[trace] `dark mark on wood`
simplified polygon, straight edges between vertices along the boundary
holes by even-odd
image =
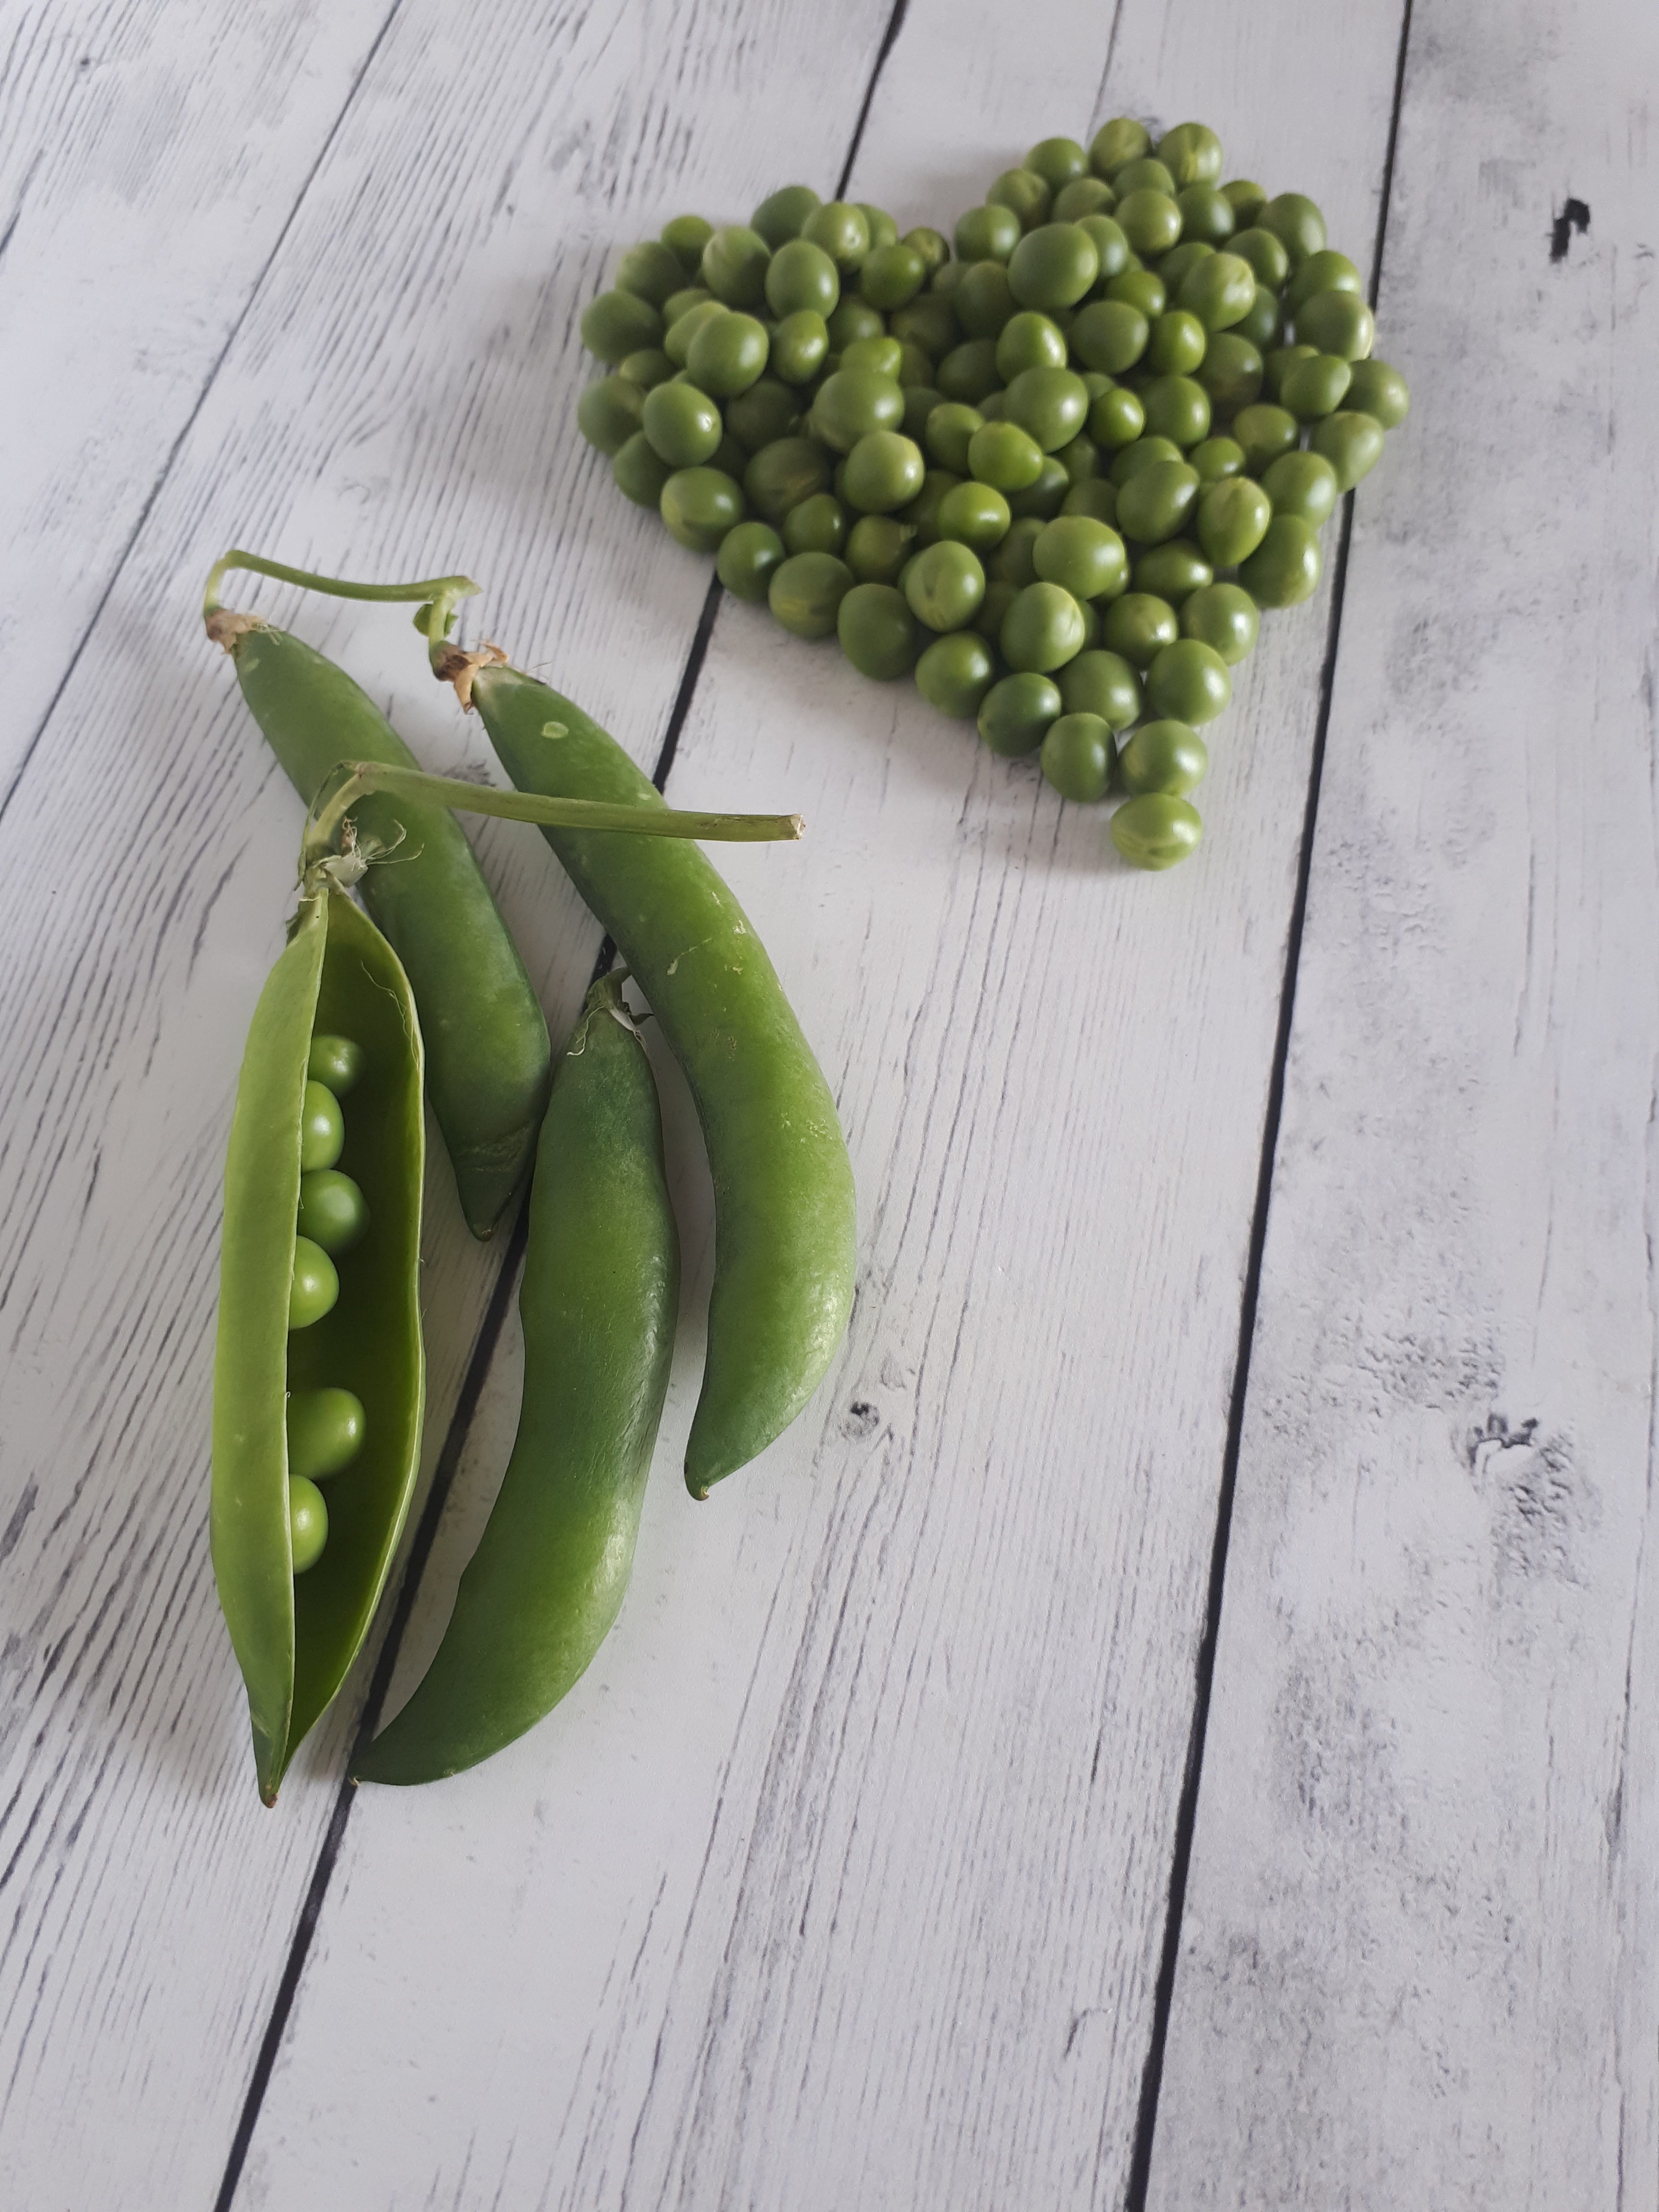
[[[1567,258],[1571,233],[1575,230],[1582,234],[1588,230],[1591,211],[1587,204],[1570,195],[1555,217],[1552,227],[1550,258],[1553,264]]]

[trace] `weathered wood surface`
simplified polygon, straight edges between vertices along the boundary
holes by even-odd
[[[1601,0],[1565,28],[1547,6],[1417,3],[1379,317],[1420,398],[1398,464],[1358,501],[1205,1768],[1149,2199],[1162,2212],[1224,2206],[1632,2208],[1659,2203],[1659,1840],[1655,1826],[1655,1159],[1659,867],[1654,789],[1659,330],[1652,281],[1659,208],[1650,112],[1659,51],[1653,11]],[[1551,222],[1571,194],[1590,217],[1551,261]]]

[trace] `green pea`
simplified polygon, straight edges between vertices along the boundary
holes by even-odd
[[[1144,125],[1132,118],[1117,118],[1103,125],[1091,142],[1090,151],[1091,167],[1097,174],[1108,179],[1129,161],[1145,157],[1151,151],[1152,139]]]
[[[836,630],[844,655],[860,672],[875,680],[891,680],[908,672],[915,653],[915,626],[904,595],[888,583],[867,581],[855,584],[841,600],[836,618]]]
[[[1267,202],[1259,218],[1261,226],[1278,236],[1286,249],[1293,272],[1311,256],[1324,250],[1327,241],[1326,227],[1322,212],[1312,200],[1299,193],[1285,192]]]
[[[1091,301],[1079,311],[1068,337],[1071,350],[1089,368],[1115,377],[1139,362],[1147,349],[1152,328],[1148,319],[1138,308],[1124,301],[1101,300]]]
[[[1296,605],[1310,597],[1317,586],[1323,566],[1318,538],[1313,526],[1297,515],[1283,514],[1273,517],[1260,547],[1240,568],[1238,581],[1261,607],[1277,608]]]
[[[1183,460],[1182,450],[1167,437],[1147,433],[1115,454],[1109,473],[1112,482],[1121,489],[1133,476],[1163,460]]]
[[[1261,486],[1247,477],[1235,477],[1212,485],[1201,497],[1197,510],[1197,538],[1207,558],[1217,568],[1236,567],[1247,559],[1264,538],[1274,510],[1273,500]]]
[[[1202,241],[1216,246],[1231,239],[1237,221],[1232,206],[1223,192],[1212,183],[1194,183],[1179,187],[1176,198],[1182,216],[1182,240]]]
[[[711,296],[688,308],[667,326],[662,342],[663,349],[678,368],[685,368],[693,337],[707,325],[723,317],[731,311],[721,302]]]
[[[1200,123],[1188,122],[1176,125],[1158,142],[1158,158],[1164,163],[1178,185],[1218,185],[1222,170],[1223,153],[1220,141],[1213,131]]]
[[[1036,483],[1042,471],[1043,451],[1034,437],[1018,423],[1007,421],[984,424],[969,436],[967,463],[974,477],[1006,495],[1018,492]]]
[[[1200,477],[1200,483],[1206,486],[1241,475],[1246,468],[1246,456],[1241,445],[1232,437],[1216,435],[1203,441],[1188,454],[1187,458]]]
[[[1055,457],[1064,468],[1070,485],[1093,480],[1103,474],[1103,458],[1100,447],[1085,429],[1059,451]]]
[[[1147,700],[1156,714],[1195,726],[1217,717],[1231,700],[1231,684],[1226,664],[1212,648],[1196,639],[1182,637],[1164,647],[1151,662],[1146,678]]]
[[[599,294],[582,313],[580,327],[582,343],[601,360],[615,364],[641,348],[658,346],[663,338],[665,327],[661,313],[649,301],[629,291],[611,290]]]
[[[950,471],[929,470],[926,474],[921,492],[901,514],[901,520],[913,527],[917,548],[925,548],[939,541],[938,512],[945,496],[961,479]]]
[[[985,596],[970,627],[994,647],[1000,636],[1001,623],[1019,587],[998,579],[988,577]]]
[[[1184,527],[1196,504],[1200,487],[1197,472],[1182,460],[1159,459],[1142,468],[1118,488],[1118,525],[1126,537],[1152,545],[1176,535]]]
[[[813,434],[840,453],[848,453],[860,439],[876,429],[896,429],[904,416],[904,402],[902,390],[891,378],[870,370],[854,368],[838,370],[827,378],[814,400],[811,420]]]
[[[1133,797],[1153,793],[1182,798],[1196,787],[1208,772],[1208,750],[1196,731],[1177,719],[1164,719],[1147,722],[1132,734],[1117,759],[1119,784]]]
[[[1048,315],[1029,310],[1012,315],[997,337],[995,358],[998,374],[1006,384],[1028,368],[1038,367],[1065,368],[1068,361],[1067,338]]]
[[[1139,396],[1123,387],[1116,387],[1092,400],[1087,420],[1089,433],[1098,445],[1115,452],[1133,447],[1143,435],[1146,426],[1145,410]]]
[[[1023,672],[1003,678],[987,692],[978,712],[978,732],[988,749],[1003,757],[1023,757],[1038,749],[1048,727],[1063,712],[1060,691],[1048,677],[1036,672]]]
[[[1008,419],[1027,431],[1044,452],[1052,453],[1069,442],[1085,426],[1089,410],[1089,395],[1079,377],[1068,368],[1034,368],[1023,370],[1008,386],[1005,403]]]
[[[292,1573],[296,1577],[308,1571],[319,1559],[325,1548],[328,1533],[328,1513],[322,1494],[309,1480],[291,1477],[288,1486],[289,1526]]]
[[[826,637],[836,629],[841,601],[854,586],[851,570],[831,553],[807,550],[786,558],[773,572],[767,597],[773,617],[791,634],[807,640]]]
[[[1134,563],[1132,580],[1135,592],[1157,598],[1178,610],[1188,597],[1213,582],[1213,571],[1196,544],[1186,538],[1171,538],[1141,553]]]
[[[290,1393],[285,1411],[289,1476],[314,1483],[338,1474],[355,1459],[365,1439],[365,1413],[361,1401],[353,1392],[336,1386]]]
[[[1075,656],[1084,645],[1085,627],[1082,611],[1073,595],[1058,585],[1040,580],[1021,589],[1006,615],[999,637],[1003,656],[1012,670],[1051,673]]]
[[[628,356],[620,365],[617,374],[642,390],[647,391],[671,379],[675,374],[675,365],[660,348],[647,348]]]
[[[1278,296],[1264,286],[1258,283],[1251,308],[1233,329],[1232,335],[1249,343],[1261,354],[1279,345],[1283,335],[1283,319]]]
[[[841,555],[850,526],[847,509],[839,498],[827,491],[812,495],[790,508],[780,525],[782,540],[787,554],[818,553]]]
[[[1177,641],[1181,634],[1176,609],[1159,597],[1131,591],[1109,603],[1103,618],[1103,645],[1139,671],[1146,671],[1160,651]]]
[[[685,287],[671,295],[661,310],[665,331],[685,313],[696,307],[709,304],[719,305],[704,286],[694,284]]]
[[[800,419],[800,395],[770,375],[760,378],[750,389],[729,401],[725,410],[725,430],[750,454],[797,431]]]
[[[615,453],[611,465],[614,481],[625,495],[637,505],[657,508],[663,487],[672,471],[654,452],[642,429],[633,434]]]
[[[1018,310],[1005,266],[997,261],[982,261],[967,268],[952,297],[951,306],[961,331],[969,339],[995,338]]]
[[[1214,416],[1229,421],[1243,408],[1255,403],[1261,393],[1263,374],[1262,357],[1254,344],[1233,330],[1216,333],[1210,340],[1205,361],[1196,374],[1198,381],[1207,394]]]
[[[987,568],[992,580],[1010,583],[1021,589],[1037,580],[1033,557],[1034,544],[1044,525],[1040,518],[1015,518],[1006,536],[992,556]]]
[[[930,279],[929,292],[949,304],[969,264],[949,257],[949,250],[947,246],[947,258]]]
[[[702,255],[714,228],[705,218],[694,215],[684,215],[670,219],[659,234],[661,241],[674,255],[687,278],[695,276],[701,265]]]
[[[1104,213],[1086,213],[1075,219],[1094,244],[1099,265],[1099,279],[1103,283],[1127,271],[1130,265],[1131,250],[1127,238],[1114,217]]]
[[[1014,298],[1025,308],[1048,311],[1075,306],[1089,292],[1099,276],[1099,257],[1091,237],[1078,224],[1065,222],[1044,223],[1029,231],[1016,247],[1008,263],[1008,281]]]
[[[680,263],[671,250],[653,240],[628,248],[620,258],[613,282],[617,289],[645,299],[660,311],[670,296],[684,285],[684,273]]]
[[[1005,407],[1006,393],[999,389],[982,395],[978,404],[977,410],[984,422],[1005,420]]]
[[[1128,269],[1108,282],[1103,296],[1107,301],[1131,306],[1139,310],[1150,322],[1166,311],[1168,305],[1167,288],[1155,271],[1144,269]]]
[[[995,675],[994,656],[988,642],[970,629],[937,638],[921,654],[915,665],[916,689],[939,711],[954,719],[974,720]]]
[[[915,618],[937,633],[947,633],[968,627],[985,595],[986,575],[978,557],[968,545],[957,541],[940,538],[918,553],[905,571],[902,589]]]
[[[714,297],[734,309],[753,309],[763,304],[765,276],[771,252],[764,237],[746,225],[726,225],[716,228],[705,247],[699,276]]]
[[[1144,188],[1131,191],[1120,200],[1114,216],[1133,251],[1143,256],[1155,257],[1169,251],[1179,241],[1182,226],[1181,211],[1174,198],[1158,190]]]
[[[1180,286],[1189,270],[1203,259],[1214,257],[1216,248],[1212,243],[1196,239],[1184,238],[1182,241],[1160,259],[1158,272],[1172,298],[1178,295]]]
[[[1058,515],[1070,489],[1070,479],[1063,463],[1054,455],[1045,455],[1036,480],[1008,496],[1010,511],[1016,518],[1036,517],[1046,521]]]
[[[1197,445],[1208,434],[1211,423],[1211,400],[1203,386],[1190,377],[1170,374],[1156,378],[1140,394],[1147,431],[1152,434],[1166,438],[1182,449]]]
[[[1341,492],[1352,490],[1380,459],[1384,441],[1382,426],[1368,415],[1346,410],[1328,416],[1316,426],[1310,442],[1313,453],[1330,462]]]
[[[828,330],[823,317],[813,310],[801,310],[786,317],[775,325],[771,337],[769,364],[774,374],[787,384],[798,386],[809,381],[822,368],[829,350]]]
[[[1111,731],[1103,718],[1087,712],[1067,712],[1052,722],[1042,740],[1041,763],[1044,778],[1064,798],[1083,804],[1103,799],[1110,787],[1115,751]]]
[[[677,471],[665,482],[658,501],[664,523],[676,541],[695,551],[716,551],[726,532],[744,516],[745,502],[740,483],[722,470],[710,466],[695,466]]]
[[[950,258],[951,250],[949,243],[939,231],[931,227],[919,226],[906,233],[901,242],[916,252],[922,261],[928,278],[936,274]]]
[[[832,352],[842,353],[860,340],[885,338],[885,321],[879,313],[861,298],[844,295],[836,308],[826,318],[826,328]],[[896,356],[890,357],[896,368]]]
[[[1180,309],[1193,315],[1208,331],[1219,331],[1237,325],[1252,307],[1258,286],[1255,272],[1248,260],[1228,251],[1210,254],[1185,274],[1177,295]]]
[[[740,485],[751,456],[744,447],[728,432],[721,437],[711,465],[732,478],[733,482]]]
[[[1232,434],[1244,452],[1246,469],[1259,477],[1279,457],[1296,450],[1300,431],[1295,418],[1286,410],[1267,403],[1253,404],[1242,410],[1232,422]]]
[[[790,436],[771,442],[755,454],[746,467],[743,481],[745,497],[759,515],[775,526],[780,526],[792,508],[829,487],[832,467],[822,447],[805,436]]]
[[[1259,630],[1259,612],[1250,595],[1237,584],[1212,583],[1194,592],[1181,606],[1179,617],[1181,633],[1211,647],[1229,667],[1243,661],[1255,647]]]
[[[963,334],[952,303],[930,293],[916,299],[890,316],[888,332],[903,343],[916,345],[935,362],[954,347]]]
[[[1040,142],[1026,155],[1023,167],[1037,174],[1056,192],[1070,182],[1089,176],[1089,157],[1079,142],[1066,137],[1052,137]]]
[[[951,399],[978,405],[988,394],[1001,387],[995,363],[995,341],[988,337],[969,339],[951,350],[939,364],[938,374],[939,388]]]
[[[1079,601],[1112,597],[1127,588],[1127,559],[1122,539],[1113,527],[1085,517],[1061,515],[1046,523],[1033,544],[1032,560],[1038,579],[1060,586]]]
[[[1357,267],[1348,257],[1328,249],[1314,252],[1299,264],[1285,293],[1286,310],[1294,317],[1315,295],[1334,289],[1363,299],[1365,287]]]
[[[983,418],[976,409],[959,402],[945,402],[933,409],[927,418],[925,441],[930,459],[961,476],[969,471],[969,451],[972,437],[983,425]]]
[[[1058,672],[1058,690],[1065,713],[1086,714],[1101,718],[1114,732],[1127,727],[1139,719],[1143,710],[1141,688],[1134,667],[1117,652],[1095,647],[1083,650]]]
[[[863,265],[860,279],[862,295],[871,306],[885,313],[904,306],[920,293],[928,272],[921,256],[913,248],[898,241],[874,248]]]
[[[1285,285],[1291,261],[1284,242],[1272,232],[1256,226],[1237,231],[1230,242],[1229,252],[1249,264],[1259,284],[1276,293]]]
[[[1202,836],[1201,818],[1188,799],[1163,793],[1150,793],[1129,799],[1112,817],[1109,833],[1121,855],[1133,865],[1151,871],[1164,870],[1190,856],[1197,848]]]
[[[1261,483],[1274,514],[1296,515],[1316,529],[1321,527],[1334,510],[1340,489],[1336,471],[1331,462],[1320,453],[1292,451],[1279,456],[1266,471]]]
[[[1070,179],[1055,191],[1050,214],[1056,222],[1077,222],[1090,215],[1109,215],[1115,205],[1116,197],[1113,188],[1103,180],[1089,175]]]
[[[890,515],[862,515],[849,532],[842,556],[859,581],[892,585],[915,547],[915,526]]]
[[[1370,355],[1375,338],[1375,320],[1366,302],[1348,292],[1332,289],[1314,294],[1295,314],[1297,337],[1318,348],[1322,356],[1339,357],[1352,364]]]
[[[860,207],[842,202],[832,202],[819,206],[810,214],[802,225],[801,236],[823,248],[843,276],[860,269],[872,247],[868,218]]]
[[[1316,358],[1316,349],[1297,345],[1270,349],[1264,353],[1264,390],[1271,400],[1279,400],[1284,378],[1301,362]]]
[[[606,455],[614,455],[641,427],[645,394],[635,384],[613,374],[587,386],[580,396],[577,411],[578,428],[589,442]]]
[[[839,303],[841,290],[840,276],[836,263],[823,248],[797,235],[793,237],[773,254],[764,277],[765,299],[774,316],[781,319],[807,309],[826,318]]]
[[[1405,419],[1409,409],[1409,392],[1406,380],[1398,370],[1381,361],[1370,359],[1354,362],[1351,381],[1345,399],[1348,409],[1370,416],[1386,431],[1397,427]]]
[[[1110,180],[1121,200],[1125,195],[1138,191],[1149,191],[1172,198],[1177,188],[1176,180],[1169,167],[1155,156],[1149,155],[1123,164]]]
[[[1020,239],[1024,229],[1019,216],[1006,205],[989,204],[967,211],[954,226],[954,250],[958,261],[971,264],[989,260],[1006,263]]]
[[[692,383],[672,382],[657,387],[647,395],[641,425],[654,453],[672,469],[691,467],[711,460],[720,444],[724,429],[720,412],[711,398]]]
[[[716,561],[716,572],[723,586],[745,603],[758,605],[766,602],[771,576],[786,556],[786,548],[780,535],[769,523],[748,520],[733,526],[720,541]]]
[[[803,224],[821,204],[818,193],[807,185],[791,185],[773,192],[757,207],[750,219],[750,226],[775,253],[799,238]]]
[[[344,1121],[337,1101],[331,1088],[314,1079],[307,1079],[304,1088],[301,1127],[301,1164],[302,1171],[333,1167],[340,1156],[344,1142]]]
[[[301,1175],[297,1223],[301,1235],[310,1239],[332,1257],[345,1253],[359,1243],[368,1227],[368,1212],[362,1192],[355,1180],[334,1168],[315,1170]]]
[[[1179,309],[1167,311],[1152,322],[1145,365],[1155,375],[1184,374],[1197,368],[1205,357],[1208,336],[1203,325],[1193,315]]]
[[[1001,543],[1012,522],[1008,501],[1001,492],[983,482],[973,481],[954,484],[940,501],[938,511],[938,525],[940,539],[961,542],[983,554]]]
[[[313,1033],[306,1066],[308,1079],[325,1086],[338,1098],[349,1095],[359,1081],[367,1064],[363,1048],[351,1037],[325,1032]]]
[[[856,203],[857,206],[865,216],[869,233],[871,252],[898,242],[897,222],[890,214],[870,203]]]
[[[296,1236],[287,1324],[290,1332],[307,1328],[325,1316],[337,1303],[339,1287],[337,1273],[328,1254],[307,1237]]]
[[[850,505],[864,514],[891,513],[912,501],[921,491],[926,465],[921,448],[912,440],[890,429],[869,432],[853,447],[845,464],[844,495]]]
[[[1046,222],[1052,201],[1052,191],[1046,179],[1033,171],[1020,167],[1005,171],[995,179],[987,195],[988,204],[1006,206],[1018,218],[1023,232],[1028,233]]]
[[[1241,228],[1255,223],[1267,198],[1265,188],[1250,179],[1235,179],[1223,185],[1221,190],[1233,209],[1236,222]]]
[[[1281,380],[1279,398],[1286,410],[1302,422],[1314,422],[1334,412],[1340,405],[1351,382],[1352,368],[1346,359],[1323,353],[1294,362]]]

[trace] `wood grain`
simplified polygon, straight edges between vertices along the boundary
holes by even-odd
[[[1659,850],[1655,825],[1654,587],[1659,488],[1652,93],[1659,53],[1653,15],[1603,0],[1565,25],[1546,7],[1418,3],[1381,302],[1382,346],[1413,379],[1414,414],[1358,509],[1196,1838],[1149,2200],[1155,2206],[1609,2208],[1659,2202],[1659,2018],[1656,2017],[1655,1159]],[[1552,222],[1571,193],[1590,216],[1552,260]]]
[[[1117,2203],[1124,2190],[1147,2042],[1325,634],[1325,599],[1269,629],[1218,738],[1203,861],[1156,884],[1103,861],[1103,822],[988,755],[902,688],[878,690],[740,606],[722,610],[670,790],[731,802],[764,787],[808,817],[803,848],[722,857],[823,1054],[850,1133],[866,1220],[859,1304],[846,1357],[795,1432],[702,1509],[686,1501],[675,1474],[697,1371],[695,1341],[684,1343],[629,1605],[592,1671],[549,1724],[481,1770],[423,1794],[365,1790],[352,1820],[240,2191],[246,2206],[447,2205],[892,2207]],[[852,185],[909,221],[954,212],[1036,137],[1115,111],[1213,117],[1242,171],[1320,188],[1339,240],[1367,252],[1387,137],[1400,15],[1287,7],[1235,26],[1200,8],[1124,5],[1103,88],[1111,23],[1062,0],[966,27],[941,3],[911,7],[878,92]],[[511,1364],[493,1381],[399,1672],[405,1685],[435,1638],[513,1426]],[[683,1099],[673,1110],[680,1197],[698,1202]],[[1287,52],[1322,99],[1286,98]]]

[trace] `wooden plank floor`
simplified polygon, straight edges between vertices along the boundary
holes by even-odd
[[[1587,0],[1568,34],[1542,3],[1034,0],[1017,12],[956,0],[641,0],[450,11],[428,0],[306,6],[78,0],[20,9],[0,52],[0,443],[13,500],[1,574],[15,706],[0,740],[0,2200],[33,2212],[669,2207],[878,2212],[1032,2207],[1659,2205],[1654,1460],[1656,556],[1654,18],[1637,0]],[[466,1237],[441,1153],[430,1176],[423,1291],[433,1384],[425,1494],[396,1617],[265,1814],[206,1554],[207,1426],[222,1152],[245,1027],[283,916],[298,820],[194,614],[207,565],[232,540],[367,575],[465,566],[489,586],[475,623],[592,707],[684,804],[800,807],[807,842],[725,860],[837,1090],[862,1198],[859,1302],[847,1350],[795,1431],[703,1507],[678,1482],[708,1267],[708,1196],[687,1098],[661,1067],[690,1282],[683,1334],[629,1603],[593,1668],[552,1721],[476,1772],[421,1792],[343,1786],[352,1734],[419,1674],[501,1473],[518,1402],[513,1255]],[[1200,860],[1157,879],[1103,861],[1101,824],[923,707],[708,592],[708,568],[623,501],[574,431],[578,314],[620,248],[684,207],[730,218],[796,175],[945,226],[1035,138],[1125,112],[1213,121],[1236,173],[1314,191],[1376,292],[1380,343],[1416,396],[1306,608],[1270,620],[1216,736]],[[489,774],[483,737],[426,678],[405,619],[258,588],[247,595],[353,665],[431,764]],[[533,832],[494,824],[477,842],[558,1032],[574,1012],[599,937]]]

